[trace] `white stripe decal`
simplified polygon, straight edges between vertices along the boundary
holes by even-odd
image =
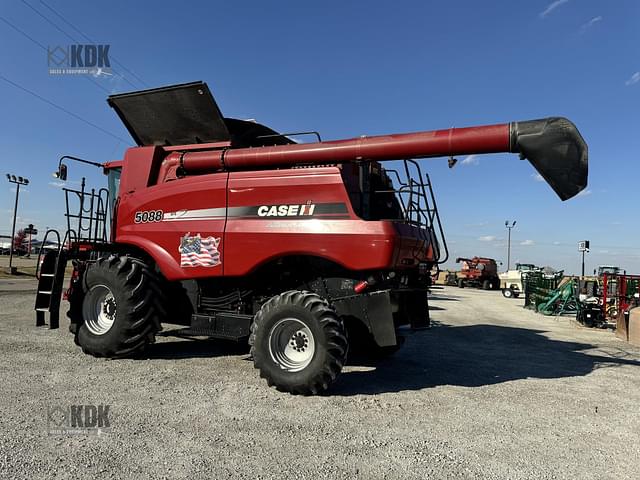
[[[225,216],[211,216],[197,217],[175,218],[167,218],[166,217],[162,220],[167,222],[186,221],[207,220],[225,219]]]
[[[208,209],[186,210],[181,210],[174,212],[168,212],[164,214],[163,221],[186,221],[205,220],[209,220],[221,218],[225,218],[226,214],[226,208],[210,208]]]

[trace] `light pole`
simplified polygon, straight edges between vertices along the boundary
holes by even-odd
[[[581,275],[583,278],[585,274],[585,252],[589,252],[590,247],[590,243],[589,239],[584,241],[580,241],[578,244],[579,250],[582,254]]]
[[[9,274],[15,274],[12,264],[14,245],[15,228],[16,222],[18,204],[20,185],[29,185],[29,180],[26,178],[9,174],[5,174],[9,182],[16,184],[16,194],[14,210],[13,219],[12,230],[10,242]]]
[[[508,220],[506,221],[505,222],[505,226],[508,230],[508,252],[507,267],[507,271],[511,270],[510,269],[510,249],[511,233],[511,229],[515,227],[516,223],[515,219],[510,225]]]

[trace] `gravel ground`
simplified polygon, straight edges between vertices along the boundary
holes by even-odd
[[[521,308],[522,300],[505,300],[499,293],[450,288],[438,292],[432,303],[433,328],[410,336],[401,351],[389,359],[375,363],[354,359],[326,397],[294,397],[268,388],[258,377],[245,350],[228,344],[160,338],[146,359],[109,361],[85,356],[76,347],[65,325],[58,331],[34,328],[33,294],[0,287],[0,477],[5,478],[244,478],[416,478],[595,478],[640,479],[640,350],[618,340],[609,332],[583,329],[566,319],[546,318]],[[111,429],[100,435],[49,434],[47,408],[108,404]]]

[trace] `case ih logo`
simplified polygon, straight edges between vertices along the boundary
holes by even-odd
[[[110,405],[71,405],[66,407],[52,406],[47,406],[47,427],[48,433],[52,435],[73,434],[103,434],[110,430],[111,427],[109,417]]]
[[[111,67],[109,59],[109,51],[110,45],[77,44],[75,45],[48,47],[47,52],[47,57],[49,70],[49,74],[56,75],[81,75],[85,74],[98,75],[111,75]]]
[[[259,206],[257,212],[259,217],[274,217],[297,216],[312,216],[315,209],[315,204],[305,204],[301,205],[298,204],[294,205],[267,205]]]

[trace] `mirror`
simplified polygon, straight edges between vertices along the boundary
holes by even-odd
[[[60,164],[58,172],[54,172],[53,176],[63,181],[67,181],[67,166],[64,164]]]

